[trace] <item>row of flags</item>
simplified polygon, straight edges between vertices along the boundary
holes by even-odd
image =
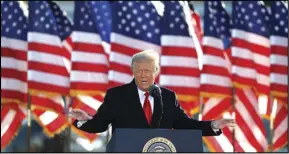
[[[233,1],[232,18],[230,19],[221,2],[215,2],[205,1],[205,13],[203,47],[204,56],[203,57],[204,66],[202,70],[205,74],[201,73],[202,85],[206,88],[207,84],[209,85],[203,96],[209,96],[207,102],[204,102],[203,119],[215,119],[221,117],[235,118],[237,126],[234,129],[224,128],[222,136],[216,137],[205,137],[204,140],[211,151],[234,152],[257,152],[268,151],[272,149],[275,151],[289,143],[288,142],[287,122],[288,116],[288,95],[286,89],[288,86],[287,73],[288,65],[288,44],[284,42],[288,40],[288,26],[283,22],[288,22],[288,9],[285,3],[281,2],[274,2],[268,10],[261,1],[249,2]],[[271,102],[262,102],[258,101],[258,97],[263,95],[267,96],[268,100],[272,102],[271,97],[278,100],[277,107],[277,114],[274,120],[273,135],[266,133],[262,118],[259,112],[259,105],[271,104]],[[275,56],[275,45],[272,41],[278,42],[278,52],[282,52],[282,56]],[[266,137],[270,135],[273,139],[273,147],[269,147]],[[270,116],[272,105],[268,105],[267,115]],[[275,71],[277,66],[278,72]],[[232,90],[231,85],[235,88]]]
[[[45,134],[51,137],[60,132],[70,125],[70,121],[65,114],[67,107],[80,108],[92,115],[96,113],[108,88],[116,86],[130,82],[133,76],[130,69],[131,56],[139,51],[151,48],[160,54],[161,73],[157,79],[157,83],[176,92],[177,98],[187,114],[191,116],[201,111],[203,120],[217,119],[226,116],[235,118],[237,125],[235,129],[225,128],[222,135],[217,137],[204,137],[205,142],[211,151],[226,152],[259,152],[268,150],[265,129],[258,107],[259,103],[258,97],[262,95],[273,97],[268,104],[268,114],[270,116],[273,99],[277,99],[277,114],[274,120],[273,150],[277,150],[287,144],[288,95],[286,90],[288,86],[288,58],[288,9],[284,3],[280,1],[274,2],[269,11],[261,1],[248,2],[242,1],[233,1],[232,17],[229,16],[220,1],[205,1],[204,31],[201,27],[201,20],[197,13],[190,9],[187,2],[141,2],[75,1],[73,23],[68,19],[65,13],[56,3],[49,1],[42,1],[28,2],[28,17],[19,2],[2,1],[1,7],[1,150],[5,147],[13,138],[27,114],[26,107],[29,99],[32,106],[32,112],[37,122],[43,127]],[[91,141],[95,139],[98,135],[86,133],[71,126],[73,131]],[[164,7],[163,15],[159,14],[156,4]],[[22,119],[16,119],[14,115],[19,115]]]

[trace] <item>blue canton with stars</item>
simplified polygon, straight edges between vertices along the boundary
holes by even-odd
[[[287,8],[285,3],[280,1],[277,1],[273,3],[271,7],[271,23],[271,35],[275,35],[279,36],[288,37],[288,8]]]
[[[96,27],[98,28],[100,36],[101,36],[102,40],[109,43],[110,41],[110,37],[112,21],[111,12],[111,6],[109,2],[107,1],[96,1],[98,2],[92,1],[87,2],[93,11],[91,12],[93,12],[96,19]]]
[[[69,35],[71,35],[73,28],[72,24],[71,23],[68,19],[66,13],[60,9],[60,8],[55,2],[49,1],[48,2],[49,4],[51,9],[52,9],[53,14],[56,20],[57,27],[58,29],[59,35],[61,39],[62,40],[66,39]]]
[[[22,10],[19,5],[19,2],[15,1],[1,1],[1,36],[4,36],[10,38],[19,39],[25,41],[27,40],[27,35],[28,27],[27,29],[28,21],[28,20],[26,16],[24,16],[24,14]]]
[[[254,33],[265,37],[269,37],[269,22],[270,20],[269,13],[262,1],[233,1],[233,9],[232,14],[233,24],[233,28],[240,29],[245,31]]]
[[[112,31],[116,33],[120,34],[137,39],[145,41],[156,44],[160,45],[160,39],[161,31],[160,33],[161,23],[161,18],[158,14],[155,8],[150,1],[145,2],[145,1],[140,2],[124,1],[119,1],[117,2],[113,2],[112,5],[112,19],[114,22],[112,26]]]
[[[184,12],[182,7],[179,3],[178,1],[170,2],[171,1],[166,1],[165,3],[164,1],[165,8],[164,15],[164,19],[163,34],[169,35],[186,36],[190,36],[188,26],[185,20],[185,17]]]
[[[111,10],[109,2],[103,1],[93,2],[95,1],[76,1],[75,3],[74,22],[75,26],[75,30],[80,31],[98,34],[101,36],[102,40],[107,41],[105,42],[110,42],[110,38],[111,26],[112,23],[111,18]]]
[[[65,16],[64,14],[56,4],[52,2],[40,1],[29,1],[29,31],[30,31],[49,34],[59,36],[62,40],[70,34],[72,28],[68,20]],[[51,5],[52,7],[54,9],[51,9]]]
[[[210,36],[218,38],[223,40],[225,47],[225,49],[231,46],[231,37],[230,30],[232,27],[232,23],[229,16],[227,12],[223,7],[222,2],[218,1],[205,1],[205,5],[204,26],[204,35],[206,36]]]

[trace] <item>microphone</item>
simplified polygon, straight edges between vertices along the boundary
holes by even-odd
[[[157,128],[161,127],[160,126],[160,123],[162,119],[163,113],[163,102],[161,94],[161,90],[160,87],[154,84],[150,86],[148,90],[149,94],[154,98],[155,102],[155,106],[154,110],[159,111],[157,115],[157,113],[153,113],[156,115],[154,115],[157,119],[157,123],[152,127]]]
[[[150,86],[148,90],[149,94],[154,97],[161,97],[161,89],[159,88],[160,87],[154,84]]]

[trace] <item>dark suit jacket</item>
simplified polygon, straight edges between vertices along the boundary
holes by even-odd
[[[112,132],[117,128],[148,128],[179,129],[201,129],[204,136],[210,136],[219,135],[222,133],[220,129],[216,134],[212,129],[211,126],[211,121],[198,121],[190,118],[184,113],[176,99],[176,96],[174,92],[167,89],[161,87],[162,94],[163,106],[158,99],[154,98],[154,109],[152,117],[152,121],[151,125],[148,125],[143,109],[140,102],[137,87],[134,80],[131,83],[109,89],[106,94],[104,101],[93,118],[82,125],[79,129],[91,133],[97,133],[102,132],[107,130],[109,124],[112,123]],[[75,126],[77,123],[77,119],[74,124]]]

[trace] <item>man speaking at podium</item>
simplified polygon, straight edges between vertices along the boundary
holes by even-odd
[[[160,70],[158,53],[152,50],[146,50],[136,54],[132,57],[131,68],[134,78],[130,83],[109,89],[106,94],[104,101],[94,116],[88,115],[85,111],[78,109],[72,109],[70,113],[71,117],[77,119],[74,124],[75,126],[84,131],[91,133],[98,133],[106,131],[109,124],[112,124],[112,133],[117,128],[151,128],[174,129],[201,129],[203,136],[214,136],[219,135],[222,133],[221,129],[226,126],[234,126],[235,123],[233,119],[223,119],[211,121],[199,121],[188,117],[181,108],[176,98],[176,94],[171,90],[155,85],[155,80]]]

